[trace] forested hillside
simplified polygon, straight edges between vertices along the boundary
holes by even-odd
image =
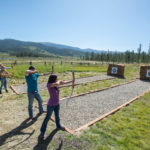
[[[0,40],[0,52],[6,52],[10,54],[10,55],[14,55],[22,57],[27,56],[36,56],[34,57],[43,56],[71,56],[78,57],[83,56],[86,54],[82,51],[76,51],[75,49],[63,48],[58,48],[50,46],[47,46],[41,43],[31,42],[27,42],[21,41],[10,39],[6,39],[4,40]]]

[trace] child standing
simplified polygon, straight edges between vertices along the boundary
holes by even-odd
[[[41,127],[41,138],[44,139],[44,134],[45,134],[48,122],[51,116],[53,111],[54,111],[56,124],[56,127],[61,130],[65,130],[65,128],[60,124],[59,111],[60,107],[59,102],[59,87],[57,86],[64,84],[66,84],[74,81],[63,81],[65,80],[58,81],[57,79],[57,75],[51,74],[48,80],[47,86],[49,94],[50,94],[50,97],[47,104],[47,113],[45,118]]]

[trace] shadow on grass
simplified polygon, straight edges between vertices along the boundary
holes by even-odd
[[[143,80],[145,79],[140,79],[141,81],[146,82],[150,82],[150,79],[149,79],[145,80],[147,79]]]
[[[41,138],[41,135],[38,136],[38,141],[37,145],[32,149],[35,150],[47,150],[48,146],[52,140],[54,136],[54,135],[60,130],[56,128],[56,129],[53,130],[50,134],[45,140],[41,140],[40,136]],[[60,143],[58,148],[57,149],[57,150],[61,150],[63,144],[63,140],[61,139],[60,138],[61,142],[62,143]]]
[[[30,133],[25,133],[21,131],[23,130],[34,124],[37,120],[40,115],[41,114],[37,114],[34,119],[35,120],[31,120],[31,122],[29,118],[23,121],[20,125],[9,132],[4,134],[0,136],[0,146],[4,145],[6,140],[9,138],[19,135],[29,135],[26,139],[21,142],[17,144],[12,147],[10,148],[12,148],[22,143],[30,138],[33,134],[35,130],[34,130]]]
[[[122,79],[126,79],[125,75],[124,77],[122,76],[113,75],[109,75],[107,76],[114,77],[115,80],[115,78]]]

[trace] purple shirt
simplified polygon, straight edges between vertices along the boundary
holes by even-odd
[[[51,106],[55,106],[59,104],[59,88],[57,87],[50,87],[52,83],[49,83],[48,85],[48,89],[50,97],[48,101],[48,105]]]

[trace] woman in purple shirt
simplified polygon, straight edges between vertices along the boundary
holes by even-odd
[[[50,96],[50,97],[47,104],[47,113],[45,118],[41,127],[41,136],[42,140],[44,137],[45,131],[46,133],[47,124],[51,116],[53,111],[54,111],[56,123],[56,127],[59,129],[64,130],[66,129],[60,124],[59,111],[60,107],[59,102],[59,85],[66,84],[74,81],[69,81],[59,80],[58,82],[57,77],[57,75],[51,74],[48,80],[47,86]]]

